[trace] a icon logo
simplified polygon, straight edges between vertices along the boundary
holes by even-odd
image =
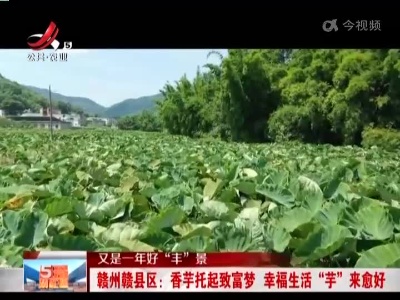
[[[52,21],[50,23],[44,34],[34,34],[28,37],[28,41],[27,43],[29,47],[33,50],[38,51],[43,50],[50,46],[51,45],[55,51],[56,50],[60,47],[60,43],[56,38],[59,32],[59,30],[56,24]],[[64,42],[64,49],[72,49],[72,42]],[[34,38],[38,38],[40,39],[35,42],[29,42]]]
[[[328,20],[324,22],[323,21],[322,28],[325,32],[331,32],[332,30],[337,31],[338,31],[338,27],[336,23],[337,23],[337,19],[332,19],[334,20]]]
[[[53,273],[53,271],[54,267],[52,266],[40,266],[40,278],[42,278],[47,279],[52,277]]]
[[[72,42],[64,42],[64,49],[72,49]]]

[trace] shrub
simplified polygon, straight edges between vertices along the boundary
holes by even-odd
[[[304,141],[307,139],[303,132],[310,132],[310,126],[309,113],[305,107],[298,107],[289,105],[285,105],[280,108],[272,114],[268,122],[268,128],[267,128],[269,137],[276,141],[282,141],[295,140]]]
[[[373,146],[377,146],[383,149],[388,150],[400,150],[400,131],[392,129],[376,128],[368,128],[363,131],[362,138],[363,138],[362,142],[362,146],[368,148]]]
[[[10,120],[6,118],[2,117],[0,117],[0,128],[34,128],[35,126],[28,122],[24,121],[16,121]]]

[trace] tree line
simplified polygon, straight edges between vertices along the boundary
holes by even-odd
[[[385,134],[399,138],[395,130],[400,129],[400,51],[391,49],[349,50],[301,50],[279,49],[275,50],[229,50],[226,58],[214,51],[209,53],[220,57],[220,64],[209,64],[199,68],[194,79],[190,81],[185,75],[175,83],[167,83],[161,91],[165,100],[159,102],[155,112],[147,115],[158,125],[157,130],[164,130],[170,133],[195,137],[209,135],[232,141],[249,142],[259,142],[293,140],[311,143],[328,143],[336,145],[354,144],[360,145],[367,129],[380,135]],[[146,130],[137,122],[136,129]],[[135,116],[136,121],[142,116]]]
[[[49,107],[49,100],[31,91],[27,88],[9,80],[5,78],[0,74],[0,109],[4,110],[6,114],[11,115],[17,115],[23,113],[24,110],[30,110],[33,112],[39,112],[41,107]],[[81,114],[84,111],[80,108],[74,106],[69,103],[58,101],[54,101],[53,105],[60,110],[64,114],[68,114],[73,112]]]
[[[12,97],[8,97],[0,102],[0,109],[5,111],[7,115],[18,115],[22,113],[26,110],[30,110],[33,112],[39,112],[40,108],[44,108],[49,106],[48,100],[38,98],[35,102],[20,101],[16,99],[10,98]],[[54,101],[53,107],[60,110],[62,114],[71,114],[69,113],[85,114],[81,108],[70,105],[72,104],[59,101]]]

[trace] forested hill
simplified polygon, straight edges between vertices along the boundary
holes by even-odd
[[[113,105],[106,110],[104,114],[108,117],[119,117],[127,115],[127,112],[130,112],[130,114],[136,114],[146,110],[147,111],[152,111],[156,106],[156,102],[162,98],[162,94],[155,94],[157,95],[146,96],[135,99],[127,99],[118,103]]]
[[[22,113],[25,109],[30,109],[33,111],[38,112],[41,107],[47,106],[48,102],[48,98],[30,90],[24,86],[17,83],[9,80],[0,75],[0,109],[7,111],[5,112],[12,115]],[[68,113],[72,111],[79,112],[83,112],[79,107],[75,107],[67,103],[56,101],[54,101],[54,106],[62,110],[63,112]]]
[[[27,108],[31,108],[35,110],[39,110],[46,102],[46,99],[40,95],[29,90],[15,82],[9,80],[0,75],[0,109],[1,109],[22,110]]]
[[[128,99],[115,104],[108,108],[103,106],[88,98],[66,96],[52,91],[52,98],[56,107],[60,108],[63,112],[68,113],[72,111],[79,112],[83,112],[88,114],[109,117],[117,117],[127,115],[134,115],[140,113],[144,110],[152,110],[155,106],[156,100],[160,99],[160,94],[157,95],[141,97],[136,99]],[[0,109],[4,109],[11,114],[19,113],[26,109],[30,109],[33,111],[38,112],[41,107],[48,105],[48,89],[22,85],[12,81],[0,75]]]
[[[54,100],[63,102],[71,104],[73,106],[79,107],[86,113],[94,115],[95,114],[99,115],[103,115],[106,110],[107,109],[103,106],[88,98],[80,97],[66,96],[52,91],[52,96]],[[30,86],[24,86],[32,91],[41,95],[47,99],[49,91],[46,89]]]
[[[220,65],[207,65],[192,81],[184,77],[175,85],[166,84],[163,91],[165,98],[159,110],[159,114],[163,127],[171,133],[192,136],[205,134],[229,138],[235,141],[245,141],[256,142],[294,139],[306,142],[341,144],[360,144],[362,131],[368,127],[393,128],[400,129],[400,50],[380,49],[382,50],[229,50],[227,57],[220,57],[221,61]]]
[[[109,107],[105,107],[88,98],[80,97],[67,96],[57,93],[52,93],[52,96],[55,100],[71,104],[73,106],[79,107],[85,112],[92,115],[97,115],[107,117],[119,117],[127,115],[134,115],[139,113],[145,110],[152,110],[155,106],[156,100],[160,99],[161,94],[154,95],[141,97],[134,99],[127,99],[117,103]],[[30,86],[25,86],[29,89],[46,97],[48,97],[48,89],[44,89]]]

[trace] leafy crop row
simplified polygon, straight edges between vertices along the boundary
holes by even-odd
[[[151,251],[156,249],[167,251],[274,251],[292,255],[292,266],[392,267],[400,265],[400,154],[371,149],[290,144],[246,145],[145,133],[86,131],[57,133],[52,143],[46,132],[28,131],[9,131],[0,133],[0,256],[2,265],[20,266],[22,249],[42,249],[121,251]]]

